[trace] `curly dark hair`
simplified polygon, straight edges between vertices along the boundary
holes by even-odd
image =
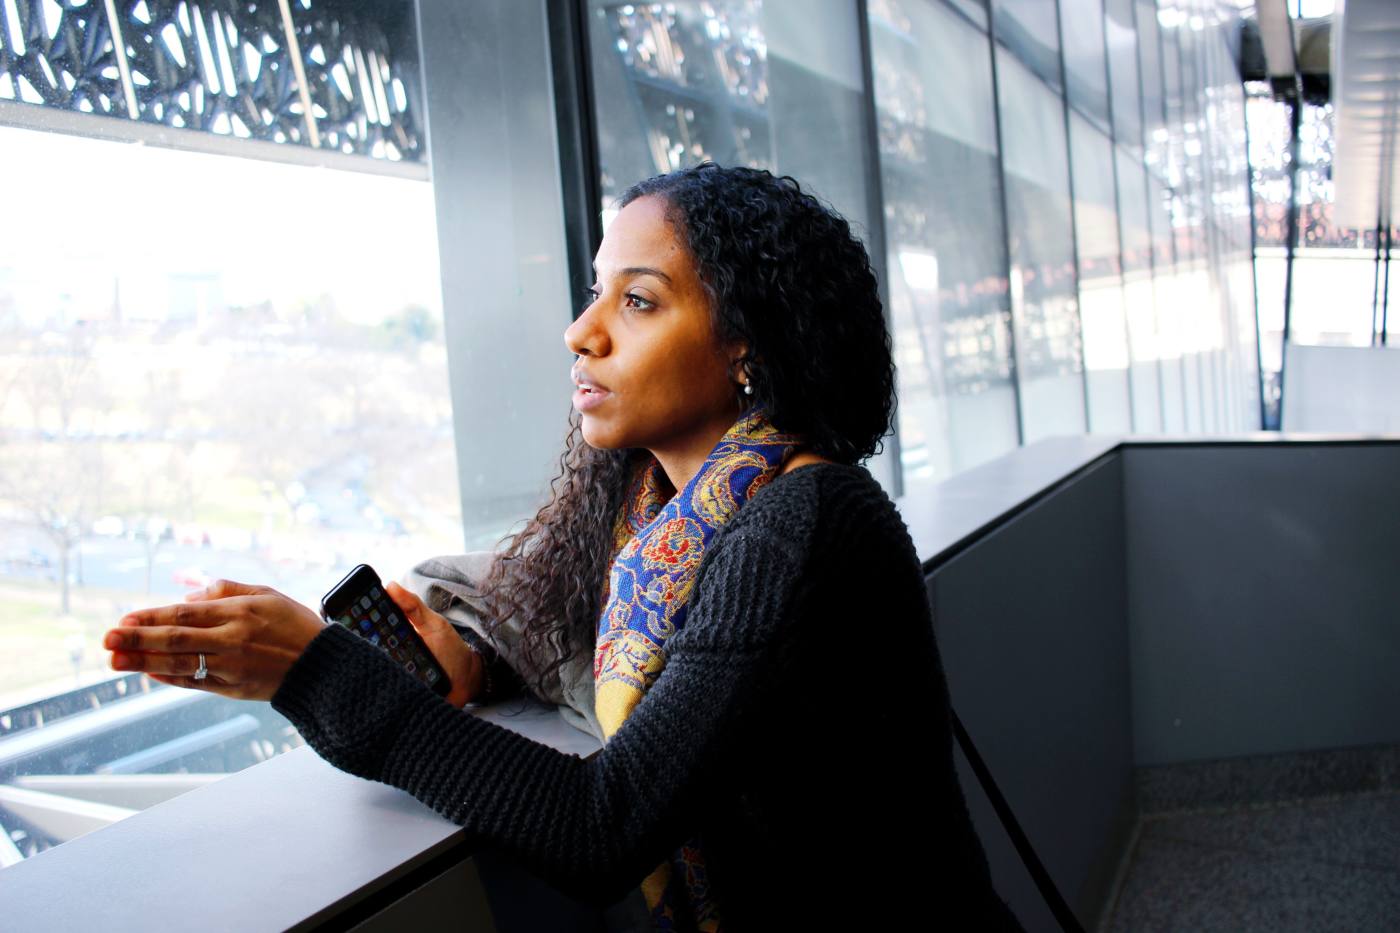
[[[840,463],[859,464],[881,451],[895,414],[895,374],[891,341],[868,253],[845,219],[788,176],[774,176],[770,171],[705,163],[638,182],[619,197],[619,208],[647,195],[666,199],[666,218],[693,258],[709,299],[715,334],[721,343],[744,339],[750,352],[741,359],[756,390],[751,396],[738,393],[739,405],[764,403],[777,430],[803,435],[811,451]],[[544,675],[572,659],[575,650],[594,651],[604,581],[613,555],[614,523],[633,472],[652,456],[645,449],[595,449],[582,440],[581,419],[571,406],[560,471],[551,482],[551,499],[521,531],[505,537],[481,589],[490,627],[511,616],[523,619],[525,656],[540,673],[532,691],[543,697]]]

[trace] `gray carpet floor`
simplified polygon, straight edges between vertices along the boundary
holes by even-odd
[[[1271,931],[1400,931],[1400,793],[1393,790],[1273,803],[1161,813],[1143,818],[1125,864],[1114,906],[1103,929],[1114,931]]]

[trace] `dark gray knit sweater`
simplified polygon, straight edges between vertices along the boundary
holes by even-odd
[[[948,694],[934,637],[922,569],[906,527],[884,490],[863,467],[818,462],[775,478],[744,505],[708,542],[684,627],[668,640],[665,670],[603,749],[589,760],[565,754],[448,704],[368,642],[339,625],[328,625],[296,660],[271,702],[323,758],[344,771],[401,788],[565,892],[603,907],[621,900],[685,840],[698,833],[725,930],[852,929],[936,928],[946,922],[960,929],[1016,928],[1016,921],[995,893],[954,772]]]

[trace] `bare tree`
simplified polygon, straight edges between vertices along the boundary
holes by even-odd
[[[174,519],[189,519],[193,516],[199,497],[200,482],[191,465],[193,438],[179,431],[180,411],[193,406],[180,369],[146,371],[140,407],[144,420],[141,443],[128,455],[140,468],[126,471],[118,508],[142,543],[145,562],[145,592],[152,592],[155,561]]]
[[[95,336],[89,324],[77,323],[64,332],[40,335],[26,350],[27,362],[14,374],[11,394],[28,407],[29,430],[12,439],[3,449],[3,467],[0,471],[0,495],[11,501],[24,516],[53,543],[57,555],[62,613],[70,613],[70,562],[75,548],[100,507],[103,489],[102,444],[99,429],[107,411],[107,401],[96,376],[94,361]]]

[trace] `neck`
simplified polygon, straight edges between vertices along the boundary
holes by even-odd
[[[702,452],[669,450],[652,450],[671,486],[671,495],[674,495],[686,486],[699,471],[706,458],[723,435],[721,431]]]
[[[738,417],[737,413],[716,419],[691,431],[686,436],[674,439],[665,445],[647,448],[656,458],[672,487],[672,495],[683,489],[694,478],[716,446]]]

